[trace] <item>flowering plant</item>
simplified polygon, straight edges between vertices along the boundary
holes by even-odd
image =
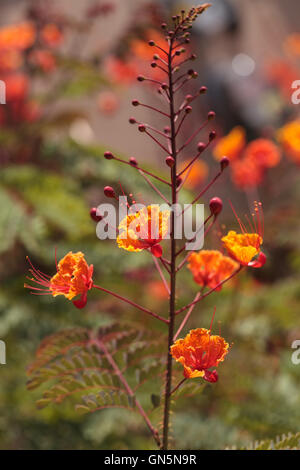
[[[86,328],[76,328],[60,332],[45,339],[36,353],[36,359],[29,369],[28,389],[33,389],[49,383],[37,405],[42,408],[50,403],[59,403],[72,396],[76,402],[76,410],[85,413],[111,407],[125,407],[141,414],[159,449],[168,449],[170,444],[170,418],[172,401],[191,381],[200,381],[215,383],[219,380],[216,368],[225,360],[230,349],[229,343],[220,335],[212,335],[212,321],[209,330],[202,326],[192,330],[183,338],[179,339],[197,304],[209,295],[220,290],[224,284],[246,267],[261,268],[267,259],[261,249],[263,238],[263,216],[261,203],[254,203],[253,217],[244,224],[236,214],[241,233],[232,230],[220,239],[228,256],[217,250],[202,250],[192,253],[186,250],[186,243],[179,247],[175,234],[178,214],[174,209],[190,171],[216,136],[216,131],[210,130],[206,144],[199,141],[196,152],[183,169],[179,169],[180,155],[216,115],[210,111],[205,122],[197,128],[183,144],[179,144],[180,133],[192,111],[191,103],[207,91],[203,86],[193,95],[187,93],[182,103],[178,104],[178,91],[198,76],[194,69],[183,70],[187,62],[195,60],[195,55],[186,51],[192,24],[210,5],[204,4],[173,17],[172,29],[165,23],[161,24],[166,38],[162,44],[150,39],[149,46],[156,49],[151,66],[159,71],[159,79],[138,75],[138,82],[149,83],[157,88],[165,107],[161,109],[144,104],[137,100],[132,101],[134,107],[145,106],[164,117],[167,121],[163,131],[130,117],[130,123],[138,126],[138,131],[154,140],[164,155],[165,163],[170,171],[169,178],[165,179],[141,167],[136,159],[124,160],[109,152],[104,153],[105,159],[131,166],[133,171],[138,172],[169,208],[162,210],[152,203],[125,216],[118,226],[117,244],[131,256],[142,251],[149,253],[162,280],[169,303],[169,312],[160,314],[94,282],[93,265],[89,265],[83,253],[67,253],[56,265],[56,272],[52,277],[30,264],[29,282],[24,285],[39,295],[63,296],[81,310],[86,306],[91,290],[95,289],[112,296],[138,310],[162,326],[157,332],[148,324],[143,330],[141,322],[133,326],[120,322],[93,332]],[[162,424],[155,427],[145,405],[137,397],[139,388],[150,379],[163,379],[163,394],[151,394],[153,408],[162,409]],[[177,277],[187,263],[196,283],[201,286],[194,299],[186,305],[178,307]],[[209,202],[209,213],[199,230],[203,230],[205,236],[212,230],[220,215],[223,205],[221,198],[213,197]],[[217,181],[229,165],[229,159],[222,155],[218,172],[189,205],[194,206]],[[110,185],[104,188],[105,197],[119,201],[120,197]],[[104,214],[92,207],[90,216],[100,224],[105,222]],[[174,382],[179,369],[175,369],[173,359],[183,366],[181,379]],[[155,185],[155,179],[167,190],[163,192]],[[191,242],[196,238],[195,234],[185,242]]]

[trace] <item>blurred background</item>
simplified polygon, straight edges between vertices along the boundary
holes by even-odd
[[[161,150],[128,122],[130,115],[163,129],[167,123],[146,108],[130,106],[133,98],[161,108],[164,104],[154,87],[136,82],[139,73],[154,77],[159,72],[149,67],[154,52],[147,44],[148,40],[162,41],[160,23],[179,10],[193,6],[191,1],[113,0],[109,1],[67,0],[54,1],[0,0],[0,79],[6,83],[6,105],[0,105],[0,336],[7,346],[7,365],[0,365],[0,449],[151,449],[153,444],[139,417],[124,410],[105,410],[85,417],[76,415],[72,402],[37,410],[35,404],[39,392],[26,391],[26,371],[42,338],[61,329],[77,326],[97,327],[122,318],[133,322],[142,318],[133,310],[102,294],[90,294],[88,306],[80,311],[63,298],[33,297],[23,286],[28,268],[25,256],[50,275],[55,271],[54,252],[57,246],[58,259],[69,251],[83,251],[88,262],[94,264],[97,284],[119,292],[159,312],[167,311],[167,301],[163,287],[146,254],[125,253],[114,242],[97,240],[95,223],[89,216],[89,209],[104,202],[103,187],[108,184],[134,194],[137,201],[156,202],[151,190],[132,168],[103,159],[104,150],[110,150],[126,159],[132,156],[150,170],[168,175]],[[247,271],[196,307],[188,327],[209,327],[213,307],[217,307],[216,327],[233,346],[227,360],[219,368],[219,383],[201,387],[193,397],[176,399],[172,421],[173,446],[183,449],[222,449],[226,447],[247,445],[254,440],[299,431],[300,415],[299,377],[300,366],[292,363],[292,342],[300,337],[299,309],[300,229],[299,222],[300,208],[300,106],[292,102],[293,82],[300,79],[300,59],[299,2],[274,0],[211,0],[212,6],[194,24],[191,43],[186,48],[199,56],[193,66],[200,76],[196,83],[183,89],[181,99],[204,85],[209,90],[194,103],[189,125],[183,128],[182,142],[205,120],[208,111],[215,110],[216,117],[198,138],[206,142],[209,129],[217,130],[217,141],[189,173],[182,195],[183,202],[191,200],[218,171],[218,161],[224,154],[232,161],[228,169],[202,200],[206,205],[212,196],[222,197],[225,205],[219,224],[205,241],[205,248],[221,249],[220,234],[238,227],[229,205],[230,199],[241,216],[249,213],[255,200],[263,201],[265,220],[264,251],[269,259],[263,269]],[[190,272],[184,269],[178,281],[180,306],[190,301],[198,290]],[[183,155],[181,165],[195,154],[196,142]],[[152,410],[147,388],[141,399]],[[156,328],[152,321],[142,317],[143,324],[149,329]]]

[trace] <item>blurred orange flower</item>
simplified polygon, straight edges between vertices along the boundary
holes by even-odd
[[[120,84],[129,84],[135,81],[138,74],[139,70],[137,66],[134,62],[126,62],[122,60],[112,56],[112,57],[108,58],[105,63],[105,67],[106,73],[109,79],[114,82]]]
[[[248,144],[245,151],[244,156],[245,160],[253,160],[253,162],[261,166],[266,168],[270,168],[276,166],[279,162],[281,158],[280,152],[278,148],[270,139],[260,138],[255,140]]]
[[[56,24],[52,23],[49,23],[42,29],[41,33],[41,37],[44,42],[47,46],[53,47],[57,46],[61,44],[63,40],[63,35],[62,31],[58,28]]]
[[[292,33],[294,34],[289,34],[284,43],[284,47],[286,52],[291,54],[294,55],[300,55],[300,33]]]
[[[45,72],[49,72],[53,71],[56,67],[56,60],[54,56],[51,51],[44,49],[40,49],[32,52],[33,53],[29,56],[33,64],[39,67]]]
[[[23,63],[23,59],[22,56],[19,51],[13,49],[9,49],[7,50],[0,50],[0,70],[3,72],[9,72],[14,71],[20,67],[21,67]]]
[[[167,235],[169,230],[169,219],[170,213],[168,210],[164,211],[160,211],[159,205],[150,205],[137,212],[129,215],[122,220],[119,226],[120,235],[118,236],[117,241],[119,247],[132,252],[139,252],[145,249],[150,249],[154,256],[159,257],[162,255],[162,250],[159,244]]]
[[[263,180],[263,176],[264,174],[263,169],[254,159],[248,158],[244,158],[233,162],[231,166],[231,176],[232,180],[237,187],[243,189],[253,187],[259,185]]]
[[[208,165],[204,162],[201,160],[197,160],[194,164],[189,167],[182,175],[183,180],[188,173],[188,175],[185,184],[185,186],[192,188],[194,188],[200,185],[205,181],[207,177],[209,172]],[[180,166],[179,170],[180,172],[186,167],[187,163],[185,161],[184,164]]]
[[[33,24],[29,22],[25,22],[20,24],[6,27],[0,29],[0,49],[12,49],[23,50],[28,48],[32,46],[35,40],[36,36],[36,32],[35,28]]]
[[[277,137],[278,141],[282,144],[285,151],[290,158],[297,163],[300,164],[300,119],[296,119],[296,120],[289,122],[277,131]]]
[[[225,136],[220,138],[213,149],[213,154],[216,159],[219,160],[224,156],[228,157],[232,161],[237,159],[240,155],[246,144],[246,138],[245,131],[242,127],[238,126],[229,131],[231,132]]]
[[[178,339],[171,348],[170,352],[174,359],[182,364],[184,368],[184,378],[194,378],[201,377],[210,382],[215,382],[219,379],[216,371],[208,371],[209,368],[218,366],[219,363],[223,361],[228,352],[229,345],[222,336],[215,335],[211,335],[211,331],[204,328],[199,328],[190,331],[184,339]]]
[[[221,282],[230,276],[235,271],[239,268],[239,264],[230,258],[223,255],[220,251],[214,250],[202,250],[197,253],[195,252],[191,253],[188,259],[189,263],[188,266],[194,277],[195,282],[201,286],[214,288]],[[221,286],[217,289],[217,290],[221,290]]]
[[[146,33],[146,41],[139,39],[135,39],[131,41],[131,50],[135,56],[142,60],[149,61],[153,59],[154,52],[153,47],[148,44],[148,40],[153,40],[158,46],[164,49],[166,48],[166,43],[165,36],[159,32],[153,29],[149,29]]]
[[[97,104],[99,111],[107,115],[112,114],[114,114],[117,110],[119,108],[120,102],[116,94],[112,91],[106,90],[108,91],[103,91],[99,93],[97,100]]]
[[[23,74],[19,73],[17,74],[10,74],[5,77],[6,91],[6,98],[8,102],[12,101],[23,100],[27,94],[29,85],[29,81],[27,76]]]
[[[42,288],[35,287],[25,284],[24,287],[32,289],[41,295],[46,294],[50,294],[54,297],[61,295],[65,296],[68,300],[72,300],[76,296],[81,295],[80,299],[73,302],[76,307],[81,308],[85,306],[87,299],[87,291],[93,287],[93,282],[92,278],[93,272],[93,265],[88,266],[83,253],[79,252],[75,253],[69,252],[59,262],[57,266],[57,273],[51,277],[36,269],[30,262],[31,266],[30,272],[33,277],[29,279],[39,285]]]

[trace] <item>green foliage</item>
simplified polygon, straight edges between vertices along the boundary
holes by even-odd
[[[300,432],[299,432],[295,434],[290,433],[287,435],[278,436],[274,439],[268,439],[261,441],[256,441],[250,445],[244,448],[238,450],[300,450]]]
[[[101,340],[122,371],[122,374],[126,374],[130,383],[135,391],[148,380],[161,374],[163,360],[158,353],[160,341],[151,339],[149,333],[126,326],[113,325],[98,330],[96,334],[85,328],[70,329],[55,334],[43,340],[36,353],[36,360],[28,369],[29,379],[27,386],[28,390],[33,390],[47,384],[47,389],[43,391],[42,398],[37,401],[37,407],[41,409],[50,404],[59,404],[71,398],[76,410],[81,413],[92,412],[102,409],[119,407],[131,410],[136,406],[134,396],[128,393],[118,375],[113,369],[105,353],[98,344],[97,340]]]

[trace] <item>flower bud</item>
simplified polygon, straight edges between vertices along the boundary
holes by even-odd
[[[212,214],[216,216],[217,215],[221,212],[223,207],[223,203],[221,199],[219,197],[215,197],[210,200],[209,205],[211,213]]]
[[[203,86],[199,89],[199,94],[205,94],[207,91],[207,87]]]
[[[140,104],[138,100],[137,101],[136,99],[132,101],[132,105],[136,107],[137,106]]]
[[[151,247],[151,252],[155,257],[160,258],[162,255],[162,247],[158,244]]]
[[[164,133],[166,134],[170,134],[171,130],[172,129],[168,126],[165,126],[164,129]]]
[[[185,96],[185,101],[189,102],[193,100],[193,96],[190,94],[189,94]]]
[[[152,40],[151,39],[148,43],[148,45],[152,47],[155,46],[155,42]]]
[[[115,197],[115,193],[114,189],[110,186],[106,186],[104,189],[104,193],[106,197],[113,198]]]
[[[182,182],[182,178],[180,177],[178,177],[176,181],[176,187],[179,187],[180,186]]]
[[[206,146],[207,145],[203,142],[199,142],[197,146],[198,152],[203,152],[205,150]]]
[[[137,78],[137,80],[141,82],[145,80],[145,77],[141,75],[140,74]]]
[[[90,209],[90,217],[96,222],[102,221],[103,217],[102,215],[97,215],[97,208],[94,207]]]
[[[167,27],[167,24],[166,23],[162,23],[161,26],[161,27],[164,31]]]
[[[146,126],[144,124],[140,124],[138,127],[138,130],[141,132],[145,132],[146,130]]]
[[[168,85],[165,83],[164,82],[161,86],[161,87],[163,90],[167,90],[168,89]]]
[[[154,60],[159,60],[159,55],[158,54],[154,54],[153,59]]]
[[[105,159],[110,160],[114,158],[113,154],[109,151],[106,151],[104,154]]]
[[[190,57],[190,61],[191,60],[193,61],[197,59],[197,55],[196,54],[192,54]]]
[[[214,111],[210,111],[207,116],[208,120],[211,120],[215,118],[215,112]]]
[[[134,157],[130,157],[129,162],[131,166],[137,166],[137,161]]]
[[[156,62],[154,61],[152,62],[150,63],[152,64],[150,64],[152,68],[156,68],[157,66]]]
[[[187,106],[185,109],[185,113],[188,114],[190,114],[191,113],[193,108],[191,106]]]
[[[214,130],[210,132],[209,135],[209,141],[211,141],[215,139],[216,137],[216,130],[215,132]]]
[[[136,124],[136,119],[132,117],[130,118],[129,119],[129,123],[132,124]]]
[[[172,156],[168,156],[165,161],[166,161],[166,163],[170,168],[174,166],[175,162],[174,158]]]
[[[229,158],[225,156],[220,160],[221,171],[222,171],[229,166],[230,162]]]

